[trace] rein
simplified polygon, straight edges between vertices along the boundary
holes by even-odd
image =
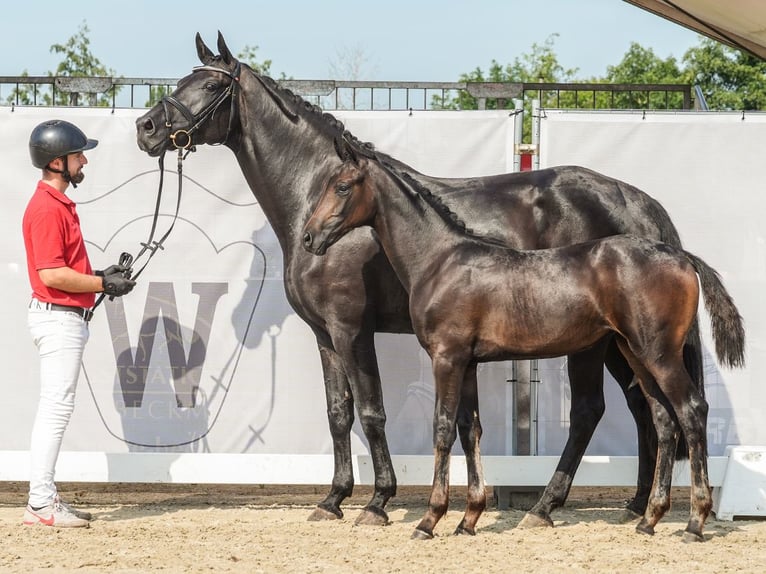
[[[127,269],[124,273],[126,278],[137,280],[157,251],[164,249],[163,244],[173,229],[179,214],[182,193],[183,169],[183,161],[195,148],[192,136],[205,122],[211,118],[227,98],[231,98],[231,107],[226,135],[221,144],[228,140],[232,127],[237,105],[236,93],[239,86],[240,65],[238,61],[233,72],[211,66],[198,66],[192,71],[213,71],[228,75],[232,80],[228,87],[199,113],[195,115],[186,106],[171,95],[163,97],[162,103],[165,114],[165,125],[169,130],[173,128],[168,108],[168,103],[178,110],[191,125],[186,129],[178,129],[170,133],[169,138],[172,144],[178,151],[177,171],[178,175],[178,186],[175,212],[170,226],[159,240],[154,240],[164,184],[164,152],[159,157],[160,179],[152,224],[148,239],[140,244],[141,249],[135,258],[129,252],[124,252],[120,255],[119,264]],[[148,252],[147,259],[133,276],[133,266]],[[106,295],[102,292],[92,308],[91,313],[101,304]],[[110,302],[115,296],[109,296]]]

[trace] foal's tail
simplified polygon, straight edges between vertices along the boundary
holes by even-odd
[[[706,310],[710,315],[712,331],[717,356],[719,361],[726,366],[733,368],[744,366],[744,347],[745,337],[743,321],[731,297],[723,285],[718,273],[701,259],[685,251],[686,256],[694,267],[699,277]]]

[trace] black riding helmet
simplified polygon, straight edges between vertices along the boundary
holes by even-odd
[[[98,145],[98,140],[90,139],[75,125],[63,120],[49,120],[38,125],[31,133],[29,144],[29,150],[33,165],[38,168],[46,168],[50,162],[59,157],[65,157],[70,154],[92,149]],[[65,163],[64,177],[69,181],[69,174]]]

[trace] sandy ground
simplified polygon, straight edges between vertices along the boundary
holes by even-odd
[[[354,526],[354,520],[369,496],[370,487],[358,487],[354,497],[347,501],[344,520],[316,523],[306,519],[328,487],[102,484],[59,484],[62,498],[96,515],[89,529],[63,529],[21,526],[27,484],[0,482],[0,572],[110,572],[265,572],[402,573],[543,572],[759,573],[766,572],[766,520],[708,521],[705,543],[686,544],[680,539],[688,514],[688,489],[674,489],[674,508],[659,524],[653,537],[637,534],[633,524],[620,524],[623,503],[630,493],[627,489],[574,488],[566,507],[555,512],[555,528],[527,530],[516,528],[524,511],[489,508],[480,520],[476,537],[450,535],[462,516],[465,489],[453,488],[452,509],[437,526],[435,539],[428,541],[410,540],[410,535],[423,513],[428,489],[404,487],[388,506],[391,524],[384,527]]]

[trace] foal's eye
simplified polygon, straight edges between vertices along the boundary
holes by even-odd
[[[349,194],[351,190],[351,184],[346,182],[341,182],[336,185],[336,194],[340,196],[345,196]]]

